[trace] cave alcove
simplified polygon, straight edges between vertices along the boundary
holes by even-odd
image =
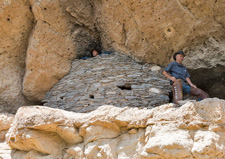
[[[210,98],[216,97],[221,99],[225,99],[225,66],[219,65],[215,66],[217,67],[209,68],[191,69],[189,69],[189,74],[190,72],[192,82],[198,86],[196,87],[198,87],[205,91],[209,94]]]

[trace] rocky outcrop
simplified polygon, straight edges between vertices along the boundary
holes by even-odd
[[[0,114],[0,158],[3,159],[11,159],[11,149],[7,143],[5,141],[5,136],[14,120],[14,115],[5,113],[6,114]]]
[[[180,107],[176,107],[172,104],[166,104],[153,109],[123,108],[119,108],[107,105],[103,106],[92,112],[87,114],[67,112],[67,111],[45,107],[36,106],[30,107],[23,107],[18,110],[13,123],[7,135],[7,142],[13,150],[12,158],[33,158],[64,159],[75,158],[79,159],[84,158],[88,159],[91,158],[113,158],[117,159],[128,158],[138,158],[142,159],[151,158],[225,158],[225,148],[224,127],[225,117],[224,119],[225,100],[215,99],[206,99],[200,102],[189,102]]]
[[[0,126],[1,124],[0,129],[0,141],[4,141],[5,139],[5,135],[8,131],[8,130],[10,127],[14,119],[14,115],[5,113],[6,114],[0,114]]]
[[[205,91],[209,93],[210,97],[217,97],[225,99],[225,67],[225,54],[224,49],[225,51],[224,43],[211,37],[206,41],[202,44],[198,46],[193,46],[187,49],[188,54],[185,58],[184,63],[189,69],[190,75],[191,73],[192,79],[199,87],[204,89]]]
[[[155,107],[169,102],[169,92],[171,92],[171,87],[169,81],[162,74],[162,69],[158,66],[147,64],[141,64],[126,56],[115,52],[108,55],[106,54],[85,60],[81,60],[77,59],[72,62],[72,67],[69,73],[56,84],[53,87],[46,95],[42,102],[44,106],[77,112],[83,112],[81,113],[92,111],[103,105],[113,105],[119,107],[126,107],[124,106],[133,107],[146,108]]]
[[[98,31],[102,33],[101,40],[102,38],[104,47],[110,46],[121,52],[128,53],[135,59],[153,63],[164,64],[168,62],[173,52],[186,47],[197,46],[201,44],[210,37],[213,37],[224,44],[224,20],[223,16],[225,3],[221,1],[209,1],[197,0],[199,1],[191,0],[176,0],[166,1],[162,0],[154,1],[143,0],[131,1],[127,0],[107,1],[94,2],[96,19],[98,23]]]
[[[32,28],[33,23],[33,16],[31,12],[29,6],[30,8],[29,4],[23,0],[5,0],[0,2],[0,33],[1,37],[0,44],[0,71],[1,69],[0,76],[0,112],[9,111],[9,112],[16,111],[19,106],[28,104],[28,103],[22,92],[22,86],[23,78],[25,71],[25,63],[26,53],[28,42],[28,38]]]
[[[2,7],[0,14],[2,21],[0,22],[1,32],[0,52],[2,61],[0,68],[2,70],[1,77],[2,84],[1,85],[0,101],[2,106],[2,110],[14,111],[21,105],[28,105],[42,100],[48,90],[64,76],[68,73],[71,67],[71,61],[75,58],[87,55],[89,50],[94,47],[100,47],[107,50],[114,50],[128,55],[138,61],[163,65],[167,65],[174,51],[181,49],[185,49],[188,58],[196,64],[197,58],[196,53],[203,52],[204,56],[200,57],[204,59],[198,66],[206,66],[208,70],[212,64],[215,74],[217,65],[221,65],[224,69],[224,47],[225,40],[224,36],[225,32],[224,9],[225,3],[219,0],[215,1],[191,0],[174,0],[168,1],[160,0],[156,1],[138,0],[134,1],[126,0],[117,0],[113,1],[101,0],[76,0],[72,1],[66,0],[45,0],[41,1],[35,0],[5,0],[0,2]],[[219,56],[212,59],[208,58],[207,54]],[[211,45],[204,45],[208,41],[216,41]],[[218,81],[219,85],[223,85],[223,81]],[[215,49],[214,43],[220,44]],[[224,74],[223,70],[218,74]],[[221,79],[222,75],[217,78]]]
[[[23,86],[23,91],[27,98],[31,101],[38,101],[42,100],[46,92],[65,75],[68,73],[71,67],[71,62],[74,58],[79,57],[81,53],[85,54],[85,51],[91,47],[95,42],[98,38],[94,33],[88,30],[84,27],[77,26],[77,21],[71,14],[73,14],[73,8],[79,2],[66,0],[62,1],[54,1],[50,0],[46,1],[41,1],[31,0],[30,3],[35,20],[35,25],[32,32],[30,36],[29,43],[27,50],[26,67],[26,73],[24,77]],[[70,15],[68,12],[68,10],[72,12]]]

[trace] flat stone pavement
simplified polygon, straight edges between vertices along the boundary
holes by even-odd
[[[127,107],[152,108],[169,102],[169,98],[168,96],[171,89],[169,82],[162,74],[162,69],[157,66],[149,64],[140,64],[129,57],[116,52],[109,55],[102,55],[85,60],[79,59],[75,59],[72,64],[72,67],[69,73],[56,84],[53,87],[46,95],[43,101],[44,105],[49,107],[62,109],[77,112],[89,112],[94,110],[103,105],[113,105],[119,107]]]

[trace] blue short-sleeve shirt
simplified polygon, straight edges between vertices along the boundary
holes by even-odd
[[[166,72],[170,73],[170,75],[175,77],[177,79],[181,79],[186,82],[187,82],[186,79],[186,77],[190,77],[190,75],[187,70],[187,68],[183,65],[176,62],[173,62],[169,64],[165,69]]]

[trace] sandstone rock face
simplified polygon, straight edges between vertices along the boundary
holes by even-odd
[[[224,127],[225,118],[224,117],[225,101],[215,98],[213,99],[206,99],[200,102],[189,102],[178,108],[171,104],[166,104],[156,108],[152,109],[124,108],[119,108],[111,106],[103,106],[88,114],[76,113],[69,112],[62,110],[45,107],[36,106],[32,107],[23,107],[18,110],[13,123],[7,135],[7,141],[14,150],[12,154],[12,158],[30,158],[67,159],[72,158],[83,159],[100,158],[100,159],[111,158],[118,159],[127,158],[131,159],[136,158],[144,159],[151,158],[225,158],[225,148]]]
[[[104,0],[100,1],[88,0],[45,0],[41,1],[37,0],[5,0],[1,2],[0,18],[4,19],[0,22],[1,32],[0,52],[2,61],[0,66],[2,71],[1,76],[1,86],[0,101],[3,106],[2,111],[10,109],[15,109],[20,105],[31,104],[31,102],[40,102],[50,88],[69,72],[72,59],[88,55],[88,50],[94,47],[100,47],[107,50],[115,50],[126,54],[139,61],[164,65],[168,64],[174,51],[184,49],[189,61],[194,61],[188,65],[188,67],[195,66],[198,68],[194,73],[198,73],[203,66],[215,75],[217,74],[217,66],[222,67],[218,74],[224,75],[224,56],[225,30],[224,11],[225,3],[220,0],[215,1],[213,0],[206,1],[202,0],[173,0],[169,1],[161,0],[154,1],[142,0],[131,1],[129,0],[116,0],[112,1]],[[224,85],[224,80],[217,80],[215,86],[208,88],[208,90],[213,90],[218,86]],[[221,75],[212,79],[206,79],[209,81],[216,79],[221,79]],[[200,52],[204,55],[200,57],[195,54]],[[209,57],[216,54],[212,60]],[[194,65],[198,61],[200,61],[198,65]],[[205,85],[210,85],[209,82]]]
[[[184,63],[189,69],[190,75],[191,73],[192,79],[199,87],[204,88],[205,91],[209,92],[210,97],[217,97],[225,99],[225,67],[225,47],[224,43],[216,39],[211,37],[206,41],[202,44],[198,46],[193,46],[189,48],[187,48],[187,52],[189,53],[185,58]]]
[[[31,0],[32,9],[36,23],[34,27],[33,31],[30,36],[28,50],[27,48],[26,69],[26,73],[24,78],[23,87],[23,91],[27,98],[31,101],[40,101],[44,96],[46,92],[66,74],[69,72],[71,65],[71,60],[76,57],[80,57],[78,55],[86,51],[87,47],[90,48],[89,44],[91,45],[94,41],[94,33],[92,36],[90,31],[77,25],[77,20],[70,14],[73,14],[73,6],[76,6],[76,1],[72,2],[66,0],[62,1],[48,0],[43,1]]]
[[[215,1],[211,0],[206,2],[202,0],[194,1],[196,0],[176,0],[168,1],[160,0],[154,1],[142,0],[132,1],[126,0],[106,1],[94,2],[96,11],[95,12],[99,24],[98,29],[102,34],[103,44],[105,47],[110,46],[122,52],[129,53],[136,59],[154,63],[163,64],[167,63],[173,52],[186,47],[197,46],[202,43],[210,37],[214,37],[222,43],[224,44],[224,17],[224,9],[225,3],[222,1]]]
[[[15,111],[19,106],[27,104],[27,102],[22,93],[22,84],[23,78],[25,71],[25,61],[26,53],[28,42],[27,40],[32,27],[33,16],[29,8],[29,4],[23,0],[4,0],[0,2],[1,9],[0,7],[0,33],[1,37],[0,44],[0,71],[1,69],[0,76],[0,112],[6,111]]]
[[[8,130],[14,119],[14,115],[10,114],[6,114],[8,113],[4,114],[0,114],[0,141],[4,141],[5,139],[5,135],[8,131]]]
[[[6,114],[0,114],[0,158],[3,159],[11,159],[11,149],[7,143],[5,141],[5,136],[9,129],[14,119],[14,115],[5,113]]]

